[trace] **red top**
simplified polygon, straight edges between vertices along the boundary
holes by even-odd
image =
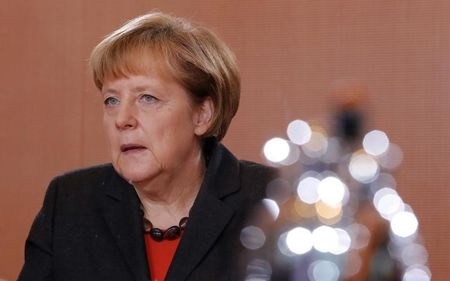
[[[168,270],[180,240],[181,236],[174,240],[165,240],[158,242],[152,239],[148,233],[144,235],[148,264],[150,269],[151,281],[164,281]]]

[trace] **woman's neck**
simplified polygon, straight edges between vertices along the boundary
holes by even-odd
[[[154,227],[165,229],[173,225],[177,225],[182,217],[188,216],[190,210],[193,204],[202,183],[205,170],[205,164],[200,152],[200,157],[195,157],[192,162],[180,168],[177,172],[170,175],[161,175],[150,182],[144,183],[138,183],[134,184],[135,189],[141,202],[144,212],[144,216],[151,221]]]

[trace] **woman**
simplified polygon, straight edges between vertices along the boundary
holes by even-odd
[[[175,281],[188,280],[236,280],[240,230],[250,206],[262,197],[267,183],[273,176],[273,171],[261,165],[237,160],[220,142],[238,108],[240,89],[239,75],[234,56],[226,46],[207,29],[161,13],[151,13],[132,20],[108,36],[93,50],[90,61],[95,84],[101,92],[104,104],[104,125],[110,146],[112,163],[71,172],[55,178],[50,184],[41,210],[35,219],[26,243],[25,262],[18,280],[96,280],[171,280]]]

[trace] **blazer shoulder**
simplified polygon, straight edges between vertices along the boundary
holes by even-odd
[[[115,171],[111,163],[104,163],[106,164],[94,165],[96,166],[85,167],[65,172],[55,177],[58,181],[62,181],[64,182],[69,181],[69,182],[74,180],[79,182],[84,180],[103,179],[107,176],[115,172]]]
[[[266,166],[255,162],[244,160],[239,160],[240,171],[243,176],[252,178],[259,177],[263,180],[269,180],[269,181],[277,177],[279,173],[279,171],[275,168]]]
[[[253,197],[256,199],[262,199],[265,195],[267,187],[270,182],[278,177],[279,173],[277,169],[260,164],[255,162],[244,160],[239,161],[240,170],[240,179],[241,187],[249,193],[251,197]]]
[[[61,194],[71,195],[68,197],[73,197],[76,193],[80,196],[85,196],[104,186],[106,182],[109,182],[112,177],[115,173],[115,171],[112,164],[102,164],[100,165],[92,166],[78,169],[66,172],[54,177],[50,184],[50,188],[57,190],[57,194]]]

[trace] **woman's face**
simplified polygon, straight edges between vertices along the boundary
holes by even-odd
[[[104,124],[109,141],[113,165],[118,173],[132,183],[146,183],[161,175],[171,177],[176,176],[181,169],[190,169],[189,167],[201,160],[200,136],[208,129],[212,111],[212,105],[209,98],[201,105],[193,104],[187,91],[173,80],[166,79],[156,73],[141,75],[133,75],[115,79],[111,78],[104,81],[102,92],[104,103]]]

